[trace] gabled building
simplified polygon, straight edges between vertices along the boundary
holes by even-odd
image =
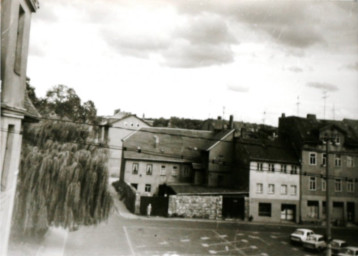
[[[325,221],[326,191],[329,184],[329,189],[331,200],[330,206],[332,210],[331,219],[338,224],[353,223],[358,221],[358,167],[357,163],[358,159],[358,121],[345,119],[341,121],[329,120],[318,120],[315,115],[309,115],[305,118],[297,117],[293,116],[287,117],[283,114],[279,121],[279,137],[290,143],[295,150],[301,164],[300,197],[300,219],[304,222],[320,222]],[[326,138],[331,138],[328,147],[328,156],[326,150]],[[326,169],[327,161],[329,168],[329,176],[326,178]]]
[[[1,146],[0,172],[1,182],[0,195],[1,199],[0,208],[0,230],[1,244],[0,255],[6,255],[15,195],[20,158],[22,139],[22,132],[23,122],[29,121],[30,122],[37,121],[40,116],[28,97],[26,90],[26,74],[29,40],[30,25],[32,13],[36,12],[39,7],[38,0],[1,0],[1,82],[1,136],[0,140]]]
[[[233,150],[233,131],[227,131],[219,134],[209,131],[190,130],[173,128],[143,128],[124,139],[123,146],[122,170],[120,179],[130,184],[137,189],[138,193],[149,195],[154,195],[158,193],[159,186],[165,184],[191,184],[197,186],[204,186],[225,187],[230,186],[231,178],[231,172],[228,165],[232,162]]]
[[[101,124],[100,123],[99,141],[105,144],[109,147],[109,151],[108,170],[110,175],[115,177],[119,177],[121,168],[122,148],[122,140],[126,137],[140,129],[144,127],[150,127],[151,125],[147,121],[137,117],[136,115],[126,112],[121,112],[120,110],[116,110],[113,116],[103,118]]]
[[[287,145],[278,141],[250,139],[238,139],[235,145],[235,181],[238,191],[247,191],[248,195],[245,210],[246,219],[273,222],[282,222],[289,221],[298,222],[299,204],[299,193],[300,189],[299,182],[299,175],[300,171],[299,162],[293,150]]]

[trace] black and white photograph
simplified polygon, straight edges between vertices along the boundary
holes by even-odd
[[[358,256],[358,0],[1,0],[1,53],[0,186],[0,256],[315,256]]]

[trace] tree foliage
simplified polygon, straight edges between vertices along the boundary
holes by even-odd
[[[33,124],[25,129],[23,137],[24,142],[23,146],[17,190],[14,214],[14,225],[25,234],[43,234],[50,225],[60,226],[71,229],[77,228],[78,226],[95,224],[108,218],[112,203],[111,196],[107,190],[108,174],[106,165],[108,157],[108,151],[91,143],[91,131],[88,126],[71,123],[44,121],[37,124]]]
[[[53,87],[47,91],[45,98],[37,98],[36,96],[35,89],[28,84],[27,87],[28,94],[34,105],[38,110],[44,116],[54,113],[61,118],[65,117],[71,120],[79,122],[84,122],[96,124],[97,120],[97,110],[93,101],[89,100],[81,104],[81,99],[73,89],[64,85],[58,85]]]

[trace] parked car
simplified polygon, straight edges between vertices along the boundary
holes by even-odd
[[[347,247],[348,245],[346,241],[338,239],[333,239],[330,244],[331,246],[331,250],[333,255],[337,255],[342,252],[344,251],[344,247]]]
[[[309,235],[305,241],[303,243],[303,247],[306,249],[321,251],[325,249],[326,249],[327,245],[325,241],[324,236],[319,234],[311,234],[313,235]]]
[[[307,238],[309,236],[314,234],[314,231],[309,229],[303,229],[299,228],[301,229],[296,229],[290,236],[290,241],[294,243],[294,242],[299,243],[300,243],[304,242]]]
[[[354,247],[351,246],[347,247],[343,250],[344,251],[338,254],[340,256],[358,256],[358,247]]]

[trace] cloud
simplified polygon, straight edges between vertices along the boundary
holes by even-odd
[[[163,54],[164,60],[162,64],[172,67],[189,68],[205,67],[215,65],[230,63],[234,61],[233,52],[229,47],[225,47],[221,46],[204,44],[202,45],[197,45],[189,44],[186,42],[182,42],[184,43],[179,43],[173,46],[165,52]]]
[[[249,92],[249,87],[242,86],[230,84],[228,84],[227,87],[228,90],[241,93],[245,93]]]
[[[159,56],[161,60],[161,64],[171,67],[188,68],[205,67],[215,65],[219,65],[234,62],[234,53],[231,48],[231,45],[239,43],[222,17],[210,14],[204,14],[193,17],[188,17],[185,22],[181,22],[174,26],[168,27],[160,33],[160,31],[153,31],[151,27],[144,28],[146,24],[143,24],[132,30],[122,30],[121,27],[104,28],[101,32],[105,41],[109,45],[115,49],[121,54],[141,58],[149,58],[151,54],[155,54]]]
[[[289,71],[299,73],[299,72],[303,72],[303,69],[299,67],[295,66],[292,66],[288,68]]]
[[[346,69],[358,71],[358,62],[354,62],[356,63],[349,64],[345,66]]]
[[[326,90],[324,91],[332,91],[330,92],[338,91],[338,87],[335,85],[327,83],[312,82],[310,82],[306,84],[308,85],[306,86],[313,88]]]
[[[227,0],[223,3],[222,1],[194,1],[178,1],[178,11],[189,15],[196,15],[209,12],[224,17],[228,20],[236,21],[239,24],[247,27],[247,34],[254,33],[267,35],[269,41],[274,42],[282,46],[283,50],[288,51],[284,48],[301,49],[306,49],[317,46],[323,49],[329,48],[333,51],[345,51],[353,49],[356,53],[358,42],[358,31],[356,27],[358,23],[358,4],[347,1],[332,1],[324,4],[316,1],[245,1]]]

